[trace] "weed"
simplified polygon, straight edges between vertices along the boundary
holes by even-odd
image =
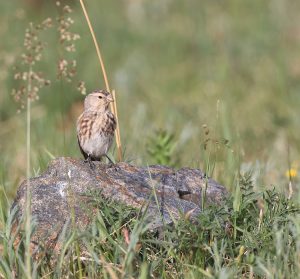
[[[166,165],[171,166],[175,166],[179,164],[179,158],[175,156],[175,151],[177,143],[176,143],[174,135],[163,130],[158,130],[149,140],[147,150],[153,162],[156,164]]]

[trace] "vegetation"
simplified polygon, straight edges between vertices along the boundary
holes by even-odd
[[[206,207],[196,223],[191,223],[188,217],[184,216],[171,226],[165,228],[158,236],[156,232],[147,231],[148,227],[143,215],[135,210],[101,199],[100,195],[90,194],[91,198],[98,210],[94,220],[88,230],[80,231],[76,229],[69,231],[63,231],[61,252],[58,256],[42,249],[33,251],[35,261],[31,260],[32,268],[29,275],[25,268],[25,233],[21,226],[17,229],[13,229],[14,212],[8,213],[2,211],[1,222],[5,224],[0,233],[2,248],[2,256],[0,260],[0,274],[5,278],[64,278],[247,278],[296,278],[300,270],[299,260],[300,234],[299,217],[300,209],[293,202],[274,190],[268,190],[261,192],[254,192],[252,183],[248,175],[239,179],[240,195],[234,195],[221,207]]]
[[[120,127],[125,160],[138,164],[164,163],[177,167],[185,166],[199,167],[227,187],[231,194],[225,206],[204,208],[198,224],[192,224],[184,218],[165,230],[161,237],[147,232],[143,217],[131,209],[99,200],[99,212],[89,231],[83,232],[75,230],[65,236],[63,252],[54,262],[54,254],[32,261],[27,238],[34,229],[34,220],[28,218],[15,232],[12,228],[15,213],[8,210],[20,181],[41,172],[52,158],[58,156],[80,156],[75,135],[75,123],[81,109],[83,95],[95,88],[105,87],[102,79],[91,36],[78,1],[22,1],[4,1],[0,3],[0,34],[2,43],[0,47],[0,263],[0,277],[7,278],[263,278],[296,278],[300,271],[300,252],[299,183],[298,176],[300,141],[299,127],[300,83],[300,30],[297,24],[300,18],[300,1],[225,0],[185,1],[88,1],[87,8],[101,46],[111,87],[116,90]],[[24,237],[14,246],[17,233]],[[85,253],[79,253],[80,247],[85,247]]]

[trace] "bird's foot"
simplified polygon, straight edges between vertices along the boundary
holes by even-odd
[[[114,168],[115,171],[117,171],[118,167],[117,169],[117,164],[112,161],[109,157],[109,156],[105,154],[104,156],[109,160],[108,167],[109,168]]]
[[[90,156],[88,156],[84,161],[84,162],[89,164],[89,167],[92,169],[90,170],[95,170],[95,166],[96,167]]]

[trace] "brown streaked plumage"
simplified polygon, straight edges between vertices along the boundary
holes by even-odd
[[[78,142],[81,152],[86,160],[92,161],[96,161],[101,159],[101,157],[106,156],[107,158],[107,153],[112,143],[116,126],[116,121],[114,115],[110,112],[109,107],[109,103],[113,101],[111,94],[105,90],[96,90],[86,96],[84,103],[84,111],[79,117],[77,121],[77,136]]]

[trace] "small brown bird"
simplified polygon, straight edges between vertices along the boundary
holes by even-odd
[[[110,93],[105,90],[96,90],[86,96],[84,103],[84,110],[77,120],[77,138],[80,149],[86,161],[93,167],[92,161],[100,161],[103,156],[107,157],[112,164],[111,159],[106,155],[112,143],[116,126],[115,116],[109,111],[109,103],[114,101]]]

